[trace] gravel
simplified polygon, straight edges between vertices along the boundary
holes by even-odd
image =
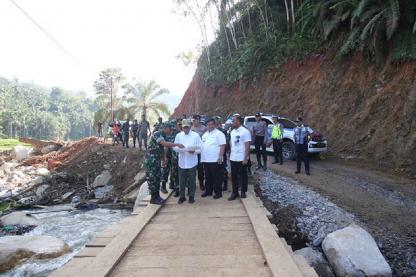
[[[297,229],[301,232],[304,237],[305,235],[312,246],[319,247],[326,235],[354,223],[361,225],[359,221],[351,214],[342,209],[324,197],[317,193],[296,182],[267,171],[268,172],[258,172],[258,183],[261,194],[264,199],[277,204],[273,209],[272,213],[276,214],[278,210],[287,207],[293,207],[297,209],[296,224]]]

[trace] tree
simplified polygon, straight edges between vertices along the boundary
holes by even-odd
[[[149,82],[138,82],[133,85],[128,83],[123,85],[124,91],[124,98],[126,102],[130,104],[129,109],[132,115],[135,116],[143,115],[147,118],[153,120],[162,115],[162,114],[168,116],[170,115],[169,107],[163,101],[159,100],[160,97],[169,93],[170,92],[166,89],[161,88],[154,80]]]
[[[120,68],[107,68],[99,73],[99,77],[94,83],[94,88],[97,96],[96,103],[100,110],[99,114],[101,114],[104,120],[108,119],[113,122],[114,118],[114,110],[120,107],[120,99],[118,99],[117,93],[122,81],[125,79],[122,73]],[[108,109],[108,112],[105,110]]]

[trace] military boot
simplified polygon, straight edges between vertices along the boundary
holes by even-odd
[[[174,197],[179,197],[180,193],[179,194],[179,189],[175,189]]]
[[[166,188],[166,182],[162,182],[161,189],[159,190],[163,193],[168,193],[167,189]]]
[[[160,195],[158,198],[158,193],[154,193],[151,195],[150,204],[163,205],[164,203],[163,199],[161,197],[160,199]]]

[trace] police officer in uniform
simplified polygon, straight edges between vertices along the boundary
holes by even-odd
[[[281,123],[279,123],[277,114],[276,116],[275,114],[272,118],[274,126],[273,125],[272,134],[272,139],[273,149],[275,160],[273,163],[274,164],[280,163],[281,166],[283,164],[282,147],[283,131],[283,127]]]
[[[294,173],[298,174],[300,173],[302,160],[304,162],[305,166],[305,171],[307,175],[310,175],[309,159],[308,152],[308,143],[310,134],[307,127],[304,126],[301,117],[297,117],[299,118],[295,121],[298,125],[294,130],[294,136],[296,149],[297,159],[297,171]]]
[[[164,199],[161,198],[159,193],[161,178],[161,167],[164,149],[164,147],[175,147],[184,148],[183,144],[172,143],[167,141],[166,138],[171,132],[171,128],[170,124],[160,124],[161,130],[156,132],[151,136],[145,158],[146,178],[151,196],[150,204],[156,204],[161,205],[164,203]]]

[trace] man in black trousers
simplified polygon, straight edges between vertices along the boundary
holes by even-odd
[[[305,171],[307,175],[310,175],[309,157],[308,152],[308,143],[310,134],[308,128],[303,125],[302,118],[300,117],[299,116],[296,122],[298,125],[294,130],[294,136],[296,149],[297,159],[297,169],[296,174],[299,174],[301,170],[301,165],[302,161],[304,162],[305,166]]]
[[[224,175],[223,174],[223,158],[225,150],[226,142],[225,135],[221,131],[216,128],[216,124],[214,119],[209,119],[207,122],[207,130],[202,137],[202,141],[201,162],[203,163],[205,176],[205,192],[200,196],[203,197],[212,196],[215,192],[214,199],[222,198],[222,184]]]
[[[255,145],[255,149],[257,161],[257,168],[255,169],[259,169],[263,168],[263,170],[267,170],[267,160],[266,143],[268,128],[267,124],[264,120],[263,122],[260,112],[255,115],[256,122],[253,126],[253,133]],[[261,158],[263,158],[263,165],[262,167]]]

